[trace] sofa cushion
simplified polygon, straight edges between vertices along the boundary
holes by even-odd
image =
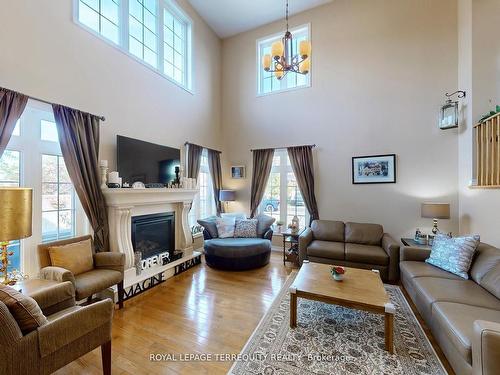
[[[122,281],[123,277],[121,272],[113,270],[103,269],[97,269],[81,274],[75,277],[76,300],[80,300],[88,297],[95,293],[99,292]]]
[[[262,214],[256,216],[257,222],[257,237],[262,238],[267,231],[269,230],[276,219],[270,216]]]
[[[378,224],[356,223],[350,222],[345,223],[345,242],[350,243],[355,243],[360,244],[380,246],[383,235],[383,227]]]
[[[491,269],[481,280],[481,284],[480,285],[491,293],[499,299],[500,299],[500,264],[497,264],[495,268]]]
[[[0,301],[4,303],[16,321],[22,333],[25,335],[34,330],[48,323],[47,319],[43,314],[40,308],[34,299],[19,292],[13,288],[0,284]]]
[[[477,249],[475,258],[470,271],[470,275],[472,279],[496,296],[498,298],[500,298],[500,249],[494,247],[484,243],[480,243]]]
[[[433,304],[432,311],[433,326],[446,334],[449,339],[449,343],[452,344],[468,363],[472,363],[471,343],[473,332],[473,324],[475,320],[485,320],[500,323],[500,311],[481,307],[472,306],[464,304],[447,302],[438,302]]]
[[[313,233],[313,238],[317,240],[324,241],[340,242],[344,242],[344,224],[342,221],[320,220],[314,220],[311,224],[311,229]]]
[[[218,238],[218,233],[216,223],[217,216],[210,216],[210,217],[203,219],[197,220],[198,224],[200,225],[210,234],[211,238]]]
[[[407,277],[411,278],[420,277],[431,277],[451,279],[458,280],[462,280],[460,277],[451,273],[438,268],[424,262],[418,261],[404,261],[399,263],[401,273],[404,273]]]
[[[71,271],[75,276],[82,273],[92,270],[94,267],[93,260],[92,243],[90,238],[82,241],[58,246],[50,246],[48,249],[52,266],[60,267]]]
[[[468,273],[472,263],[473,257],[479,243],[479,236],[469,236],[449,238],[447,235],[439,234],[434,239],[430,256],[426,261],[428,263],[453,273],[465,279],[468,279]]]
[[[414,286],[417,296],[416,304],[419,309],[426,320],[431,317],[431,312],[432,304],[436,302],[453,302],[491,309],[500,310],[500,300],[471,280],[454,280],[442,278],[430,277],[419,277],[413,279]]]
[[[333,242],[329,241],[313,240],[307,248],[307,255],[309,256],[339,260],[345,259],[344,252],[344,242]]]
[[[345,243],[345,259],[348,261],[380,265],[385,265],[389,264],[389,256],[381,247],[377,246],[356,244],[354,243]]]

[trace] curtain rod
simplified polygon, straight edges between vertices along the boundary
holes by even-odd
[[[53,105],[61,105],[61,104],[50,102],[46,100],[41,99],[33,96],[24,94],[14,90],[6,89],[15,92],[28,97],[28,98],[44,103],[52,106]],[[78,109],[67,106],[65,106],[65,107],[85,113],[98,117],[99,119],[100,120],[104,122],[105,121],[105,117],[92,114],[92,113],[84,111],[82,111]]]
[[[316,144],[309,144],[311,145],[306,145],[292,146],[274,147],[265,148],[257,149],[252,149],[250,150],[251,152],[266,149],[270,149],[279,150],[291,148],[296,147],[308,147],[315,148],[316,146]]]
[[[222,153],[221,151],[214,149],[210,148],[200,145],[186,141],[184,144],[185,146],[188,145],[192,145],[204,148],[208,150],[214,151],[215,152]]]

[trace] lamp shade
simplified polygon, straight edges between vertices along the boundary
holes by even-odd
[[[309,72],[310,68],[310,62],[309,58],[307,58],[299,64],[299,71],[304,74],[306,74]]]
[[[450,205],[447,203],[421,203],[421,218],[444,219],[450,219]]]
[[[0,241],[7,241],[16,240],[28,237],[32,235],[32,189],[28,188],[0,188]]]
[[[300,42],[299,47],[299,54],[303,57],[301,58],[306,58],[310,56],[311,52],[311,45],[309,41],[305,40],[304,40]]]
[[[262,59],[262,63],[264,70],[269,70],[271,66],[271,55],[269,54],[265,54]]]
[[[284,46],[282,42],[281,41],[277,41],[271,44],[271,54],[274,59],[279,59],[283,54],[284,50]]]
[[[233,190],[221,190],[219,196],[220,201],[235,201],[235,193],[237,193]]]

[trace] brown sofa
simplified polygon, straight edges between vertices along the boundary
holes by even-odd
[[[394,282],[399,279],[399,244],[386,233],[381,225],[349,222],[322,220],[314,220],[311,225],[299,236],[299,260],[300,266],[305,258],[312,262],[325,263],[358,268],[379,270],[383,280]]]
[[[471,279],[467,280],[426,263],[430,250],[402,246],[400,257],[401,261],[400,266],[402,284],[410,296],[457,375],[469,374],[480,375],[500,374],[500,250],[481,242],[469,273]]]
[[[111,333],[113,310],[113,302],[108,299],[83,307],[75,306],[75,291],[70,281],[50,285],[30,296],[35,300],[48,322],[29,332],[23,333],[18,322],[7,306],[7,301],[0,301],[0,374],[5,375],[36,374],[43,375],[51,373],[98,347],[101,346],[103,369],[105,375],[111,374]]]

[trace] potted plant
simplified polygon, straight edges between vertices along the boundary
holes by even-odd
[[[335,281],[342,281],[344,277],[345,272],[345,268],[341,266],[332,266],[331,269],[331,273]]]

